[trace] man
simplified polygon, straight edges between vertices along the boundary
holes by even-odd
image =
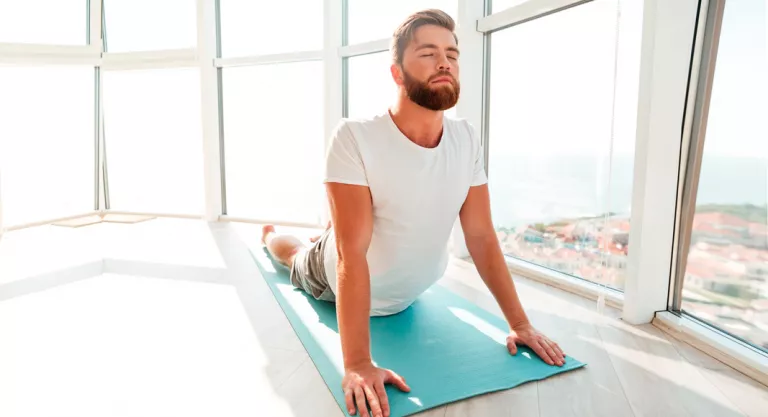
[[[384,384],[391,383],[406,392],[410,390],[403,379],[391,370],[379,368],[373,364],[370,352],[369,316],[395,314],[403,310],[443,275],[448,263],[447,243],[456,218],[460,217],[468,249],[482,278],[499,304],[510,327],[507,343],[510,354],[516,354],[518,344],[530,346],[547,364],[563,366],[565,356],[559,347],[532,327],[520,303],[492,224],[483,150],[479,137],[467,122],[444,118],[443,112],[455,105],[459,97],[459,53],[452,18],[440,10],[426,10],[408,17],[394,33],[391,47],[393,58],[391,74],[399,90],[398,98],[387,112],[371,119],[359,121],[345,120],[336,127],[327,155],[325,181],[332,221],[327,230],[308,249],[295,237],[277,235],[273,226],[264,226],[263,240],[272,255],[291,269],[291,282],[318,299],[336,303],[345,372],[342,384],[349,412],[367,416],[366,398],[374,416],[389,416],[389,408]]]

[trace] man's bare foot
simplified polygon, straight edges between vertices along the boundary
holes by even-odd
[[[262,229],[262,243],[266,245],[267,241],[266,243],[267,238],[270,234],[275,233],[275,229],[273,225],[264,225]]]

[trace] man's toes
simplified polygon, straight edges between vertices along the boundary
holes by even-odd
[[[271,233],[275,233],[275,229],[273,225],[264,225],[262,229],[262,243],[266,243],[266,239],[269,234]]]

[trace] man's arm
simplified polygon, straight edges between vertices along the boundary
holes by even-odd
[[[410,390],[403,378],[391,370],[374,366],[370,350],[370,312],[371,304],[370,275],[367,259],[367,254],[372,235],[373,225],[372,200],[369,188],[365,186],[328,182],[326,186],[336,240],[337,260],[337,287],[336,302],[338,326],[341,340],[345,377],[341,381],[349,414],[355,414],[356,408],[362,416],[367,416],[366,400],[375,416],[389,416],[390,409],[384,384],[393,384],[399,389],[406,392]]]
[[[539,333],[532,327],[520,301],[513,281],[497,238],[491,217],[489,193],[487,184],[471,187],[460,213],[460,220],[469,252],[481,277],[498,303],[509,325],[512,334],[508,339],[508,346],[512,354],[516,353],[516,343],[528,345],[547,363],[562,365],[564,356],[558,345]]]
[[[512,329],[529,323],[528,318],[520,302],[505,259],[500,247],[492,222],[490,207],[488,185],[484,184],[479,186],[471,187],[468,195],[460,212],[460,220],[469,252],[481,277],[498,302],[507,321]]]
[[[341,338],[344,365],[347,369],[371,364],[369,319],[370,313],[370,276],[366,257],[372,234],[372,206],[370,190],[365,186],[331,183],[326,184],[335,236],[338,259],[337,266],[337,310],[339,331]]]

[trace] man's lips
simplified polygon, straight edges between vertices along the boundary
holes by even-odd
[[[432,81],[434,83],[442,83],[440,82],[450,83],[453,81],[451,77],[443,76],[437,78]]]

